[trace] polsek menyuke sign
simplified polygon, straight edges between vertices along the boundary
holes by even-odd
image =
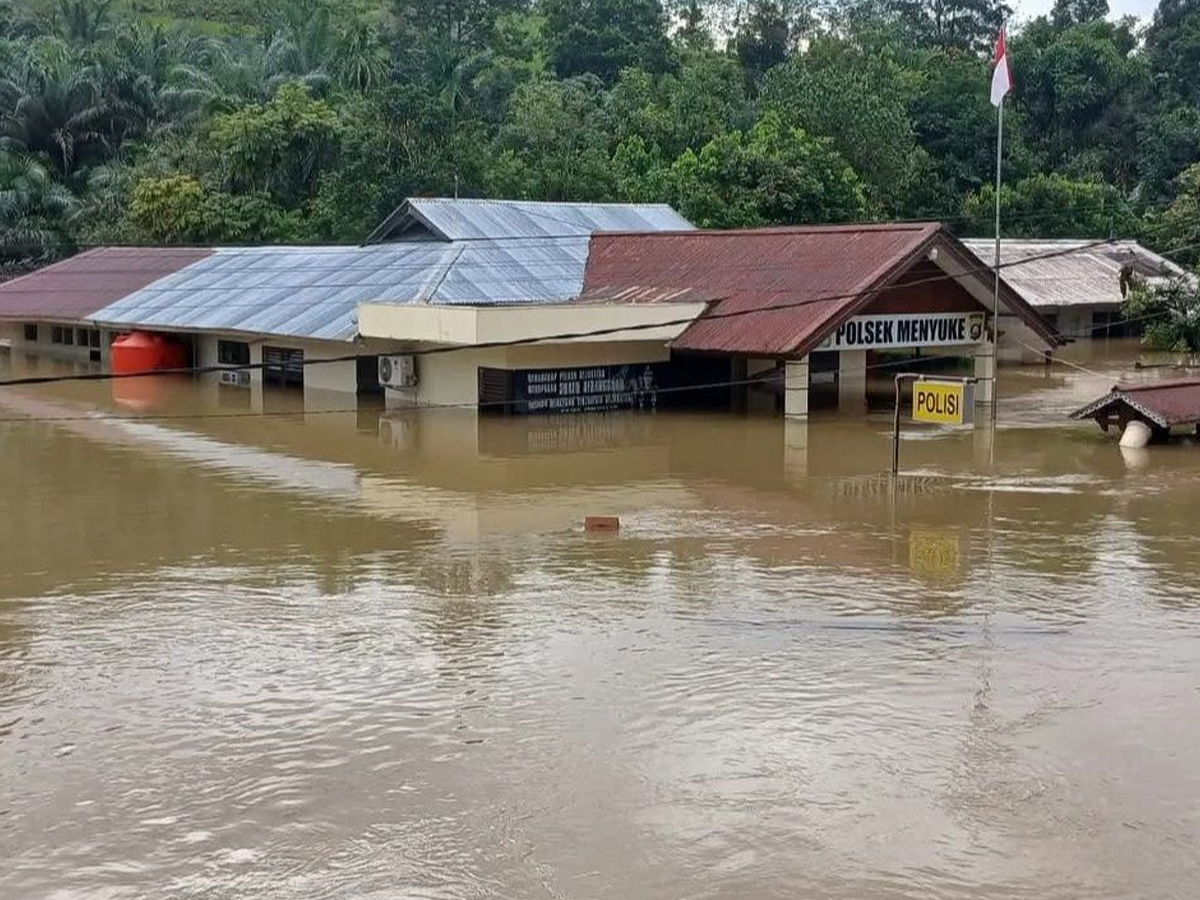
[[[986,339],[985,313],[969,312],[890,314],[854,316],[841,325],[815,349],[822,351],[835,350],[875,350],[927,346],[962,346],[982,343]]]

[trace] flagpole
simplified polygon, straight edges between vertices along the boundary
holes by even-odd
[[[1001,255],[1001,192],[1003,128],[1003,96],[998,105],[998,118],[995,191],[995,222],[993,321],[993,350],[991,404],[992,423],[995,428],[998,406],[998,368],[1000,285]]]

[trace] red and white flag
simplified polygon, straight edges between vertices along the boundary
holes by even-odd
[[[1004,28],[1002,26],[996,43],[994,65],[991,87],[991,104],[998,107],[1002,105],[1003,99],[1012,89],[1012,81],[1006,46],[1006,37]]]

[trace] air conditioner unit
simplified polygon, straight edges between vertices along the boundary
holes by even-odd
[[[219,373],[219,380],[221,384],[243,387],[248,387],[250,384],[250,373],[246,370],[226,370]]]
[[[380,384],[385,387],[397,389],[414,388],[417,384],[416,358],[410,355],[391,355],[389,356],[380,356],[378,360],[378,375]]]

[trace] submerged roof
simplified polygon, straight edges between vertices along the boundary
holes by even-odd
[[[407,242],[360,247],[274,247],[217,249],[211,256],[108,305],[94,314],[97,321],[117,326],[248,332],[312,339],[349,340],[357,335],[357,306],[363,302],[487,305],[565,301],[580,294],[588,246],[587,235],[563,239],[481,241],[457,244],[437,242]]]
[[[428,240],[455,241],[494,238],[518,238],[587,235],[597,231],[656,231],[689,229],[694,227],[667,204],[632,204],[545,202],[505,200],[428,198],[410,198],[389,216],[366,240],[367,244],[401,240]]]
[[[1124,299],[1121,290],[1121,270],[1128,265],[1135,274],[1151,282],[1185,274],[1182,268],[1133,241],[1057,240],[1009,240],[1001,239],[1001,260],[1005,279],[1035,307],[1057,307],[1100,304],[1119,305]],[[967,239],[962,241],[980,261],[989,266],[994,264],[994,241],[990,239]]]
[[[624,288],[652,296],[653,290],[694,289],[723,297],[705,317],[701,317],[672,344],[676,349],[779,356],[800,355],[813,347],[831,330],[873,298],[873,291],[886,285],[920,258],[938,240],[951,241],[938,223],[918,223],[776,228],[736,231],[701,231],[643,235],[595,235],[584,288],[589,294]]]
[[[1072,419],[1103,418],[1124,405],[1163,428],[1200,422],[1200,379],[1183,379],[1139,384],[1116,384],[1108,394],[1071,414]]]
[[[210,255],[212,250],[200,248],[162,248],[106,247],[86,251],[70,258],[0,284],[0,318],[89,319],[100,309],[110,303]]]

